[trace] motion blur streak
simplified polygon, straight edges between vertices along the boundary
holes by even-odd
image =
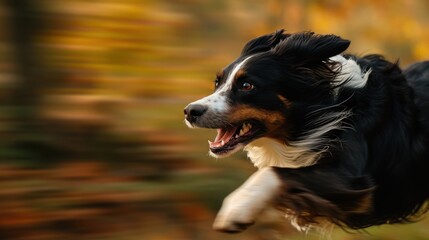
[[[205,155],[207,139],[212,139],[215,133],[201,130],[199,134],[190,134],[182,120],[183,108],[188,102],[206,95],[212,91],[216,71],[237,56],[243,43],[255,36],[282,28],[292,31],[312,30],[321,33],[333,33],[352,40],[351,51],[355,53],[379,52],[394,60],[400,56],[402,66],[429,57],[429,2],[424,0],[341,1],[333,0],[308,1],[290,0],[247,1],[211,0],[207,1],[189,0],[67,0],[4,0],[0,5],[0,239],[105,239],[109,240],[138,239],[312,239],[298,234],[275,214],[268,222],[258,222],[254,228],[242,235],[228,236],[212,231],[211,223],[223,197],[242,182],[254,169],[243,156],[217,162]],[[428,239],[428,221],[413,225],[391,228],[387,227],[369,231],[381,238],[398,239]],[[342,232],[333,234],[333,239],[341,239]]]

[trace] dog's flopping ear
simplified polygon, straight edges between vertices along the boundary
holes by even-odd
[[[284,31],[285,30],[281,29],[271,34],[264,35],[251,40],[245,45],[241,53],[241,55],[247,55],[259,52],[268,51],[275,47],[279,42],[285,39],[291,35],[287,34],[284,34]]]
[[[312,32],[305,32],[301,33],[295,34],[282,41],[272,50],[274,54],[286,57],[294,60],[297,64],[304,63],[319,62],[328,59],[328,58],[339,54],[343,52],[347,49],[350,44],[350,41],[343,39],[338,36],[334,35],[317,35]]]

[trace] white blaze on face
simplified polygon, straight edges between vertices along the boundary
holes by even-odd
[[[221,86],[221,88],[216,92],[226,92],[232,89],[232,85],[234,81],[234,79],[238,71],[243,68],[244,64],[253,56],[249,56],[243,60],[239,63],[235,65],[233,69],[228,76],[228,77],[225,82],[225,84]]]
[[[229,103],[227,97],[228,93],[232,88],[236,74],[252,56],[249,56],[238,63],[234,66],[232,70],[229,74],[224,84],[219,87],[214,93],[208,96],[196,101],[190,104],[197,104],[207,106],[208,108],[207,112],[212,112],[218,114],[220,114],[228,112],[230,108]],[[186,123],[189,127],[193,127],[187,120]]]

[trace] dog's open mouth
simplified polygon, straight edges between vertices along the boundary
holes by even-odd
[[[246,121],[239,125],[235,125],[217,129],[217,136],[213,142],[209,140],[209,144],[210,152],[214,155],[218,157],[225,156],[230,154],[238,150],[243,147],[248,143],[256,138],[261,135],[263,129],[261,125],[255,122]]]

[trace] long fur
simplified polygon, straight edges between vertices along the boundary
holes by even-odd
[[[317,35],[311,32],[287,34],[281,30],[255,39],[246,44],[240,57],[224,70],[226,76],[233,68],[235,72],[241,71],[240,78],[229,75],[231,89],[222,94],[229,109],[222,112],[222,120],[233,126],[226,118],[237,114],[232,109],[237,105],[265,113],[263,117],[247,116],[250,120],[256,118],[264,132],[245,146],[248,156],[258,168],[272,167],[283,183],[274,204],[287,214],[296,226],[302,230],[329,222],[345,228],[360,229],[379,224],[412,222],[419,219],[428,209],[427,201],[429,194],[429,62],[417,63],[402,71],[396,63],[391,63],[379,55],[356,56],[343,53],[351,42],[334,35]],[[193,126],[222,128],[223,124],[201,114],[198,118],[186,116]],[[244,81],[254,84],[256,90],[239,92],[234,86]],[[247,120],[242,115],[233,118]],[[207,111],[209,116],[211,106],[207,105]],[[218,78],[219,84],[226,80]],[[274,119],[269,116],[282,116]],[[240,69],[234,68],[240,64]]]

